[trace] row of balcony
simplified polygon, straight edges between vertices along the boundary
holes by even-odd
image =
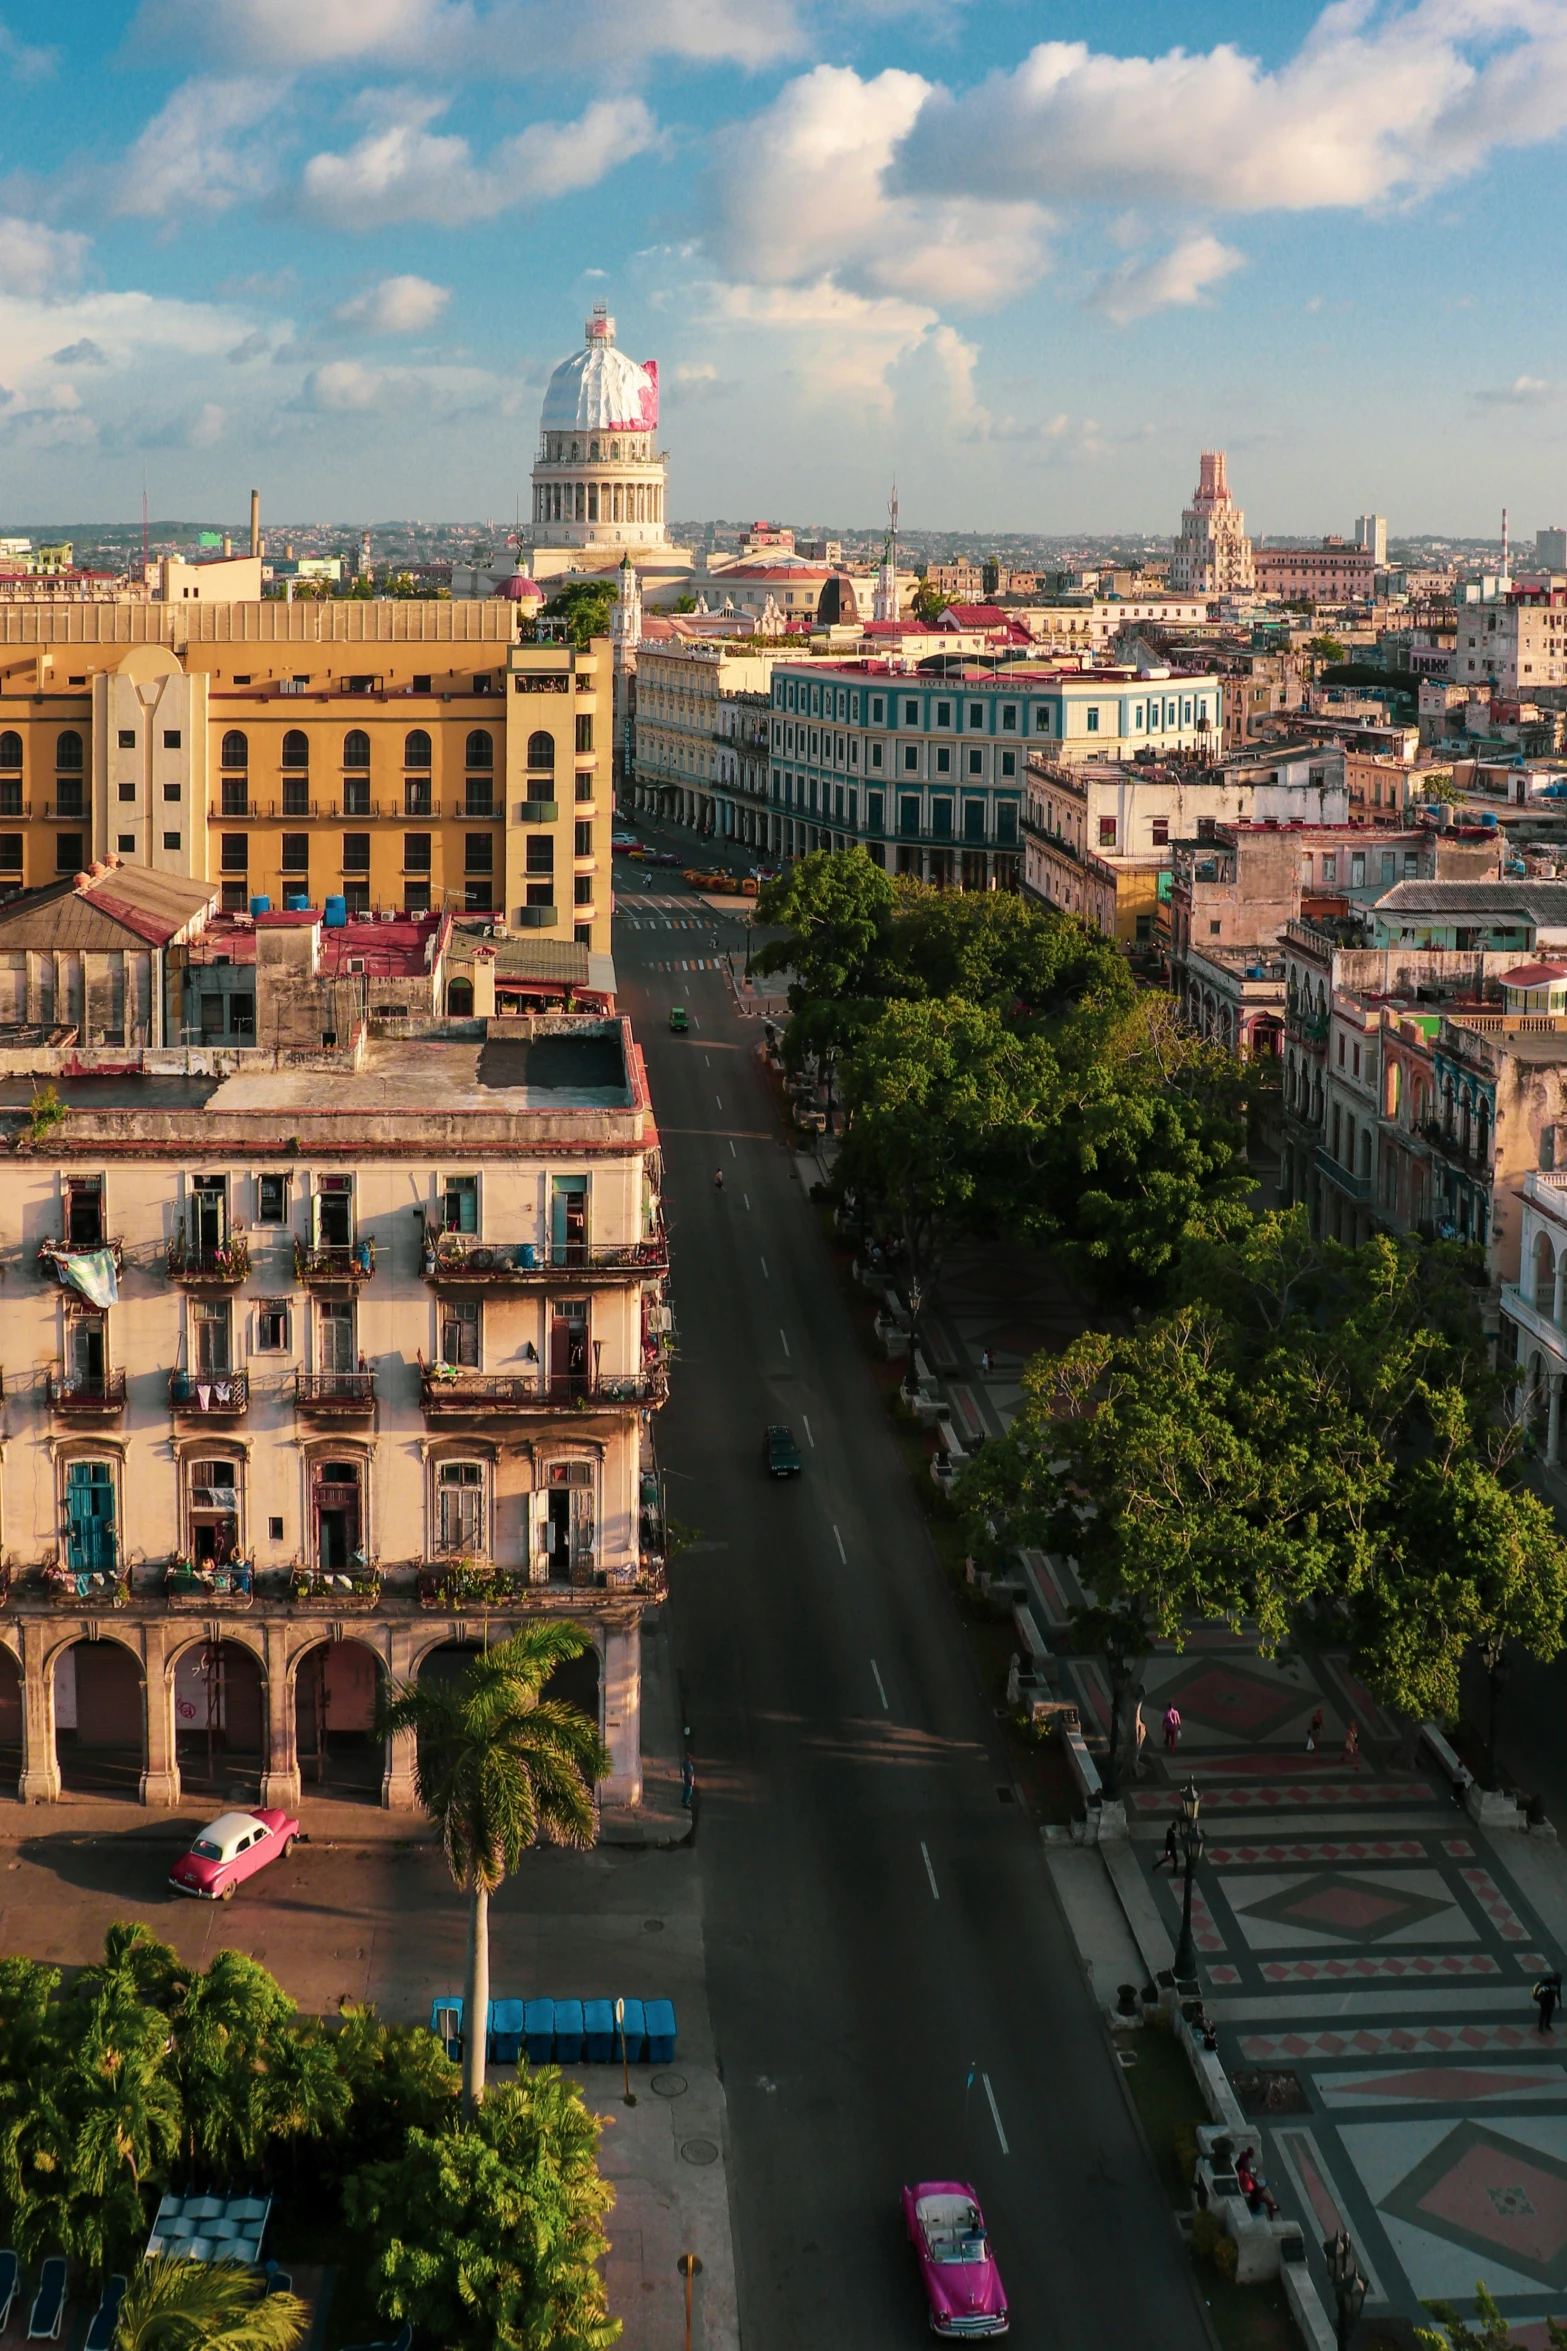
[[[365,801],[350,805],[347,801],[311,800],[295,804],[263,803],[246,799],[216,804],[209,802],[209,823],[220,824],[253,821],[285,823],[394,821],[400,823],[444,818],[477,822],[504,821],[505,808],[495,806],[491,793],[462,800],[441,801],[418,795],[407,801]],[[524,805],[557,809],[556,801],[540,799]]]
[[[661,1365],[626,1376],[558,1373],[543,1370],[498,1374],[420,1362],[420,1403],[428,1421],[446,1423],[662,1405],[667,1395],[667,1375]],[[127,1401],[127,1372],[123,1367],[86,1375],[60,1366],[46,1373],[46,1403],[51,1418],[70,1423],[115,1423],[123,1417]],[[295,1372],[291,1399],[301,1419],[328,1422],[364,1421],[373,1417],[378,1402],[377,1372],[365,1368],[354,1372]],[[248,1371],[206,1372],[177,1370],[168,1374],[169,1409],[175,1418],[236,1424],[247,1419],[252,1398]]]
[[[652,1280],[668,1272],[668,1242],[661,1228],[654,1235],[630,1244],[597,1244],[576,1240],[548,1243],[487,1243],[473,1235],[431,1230],[425,1237],[422,1277],[431,1288],[526,1290],[567,1275],[587,1283],[609,1283],[631,1274]],[[169,1280],[200,1293],[233,1291],[250,1276],[252,1265],[248,1239],[236,1233],[221,1244],[203,1247],[177,1234],[166,1242],[164,1259]],[[358,1289],[375,1277],[376,1244],[369,1238],[343,1245],[313,1245],[294,1239],[294,1277],[302,1286]],[[124,1272],[124,1248],[120,1238],[110,1238],[95,1244],[41,1244],[38,1259],[63,1280],[62,1264],[69,1256],[101,1250],[111,1255],[118,1275]]]

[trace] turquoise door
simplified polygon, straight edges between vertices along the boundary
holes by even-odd
[[[116,1563],[117,1540],[114,1519],[114,1492],[111,1465],[98,1461],[73,1461],[67,1467],[66,1506],[69,1569],[75,1574],[113,1573]]]

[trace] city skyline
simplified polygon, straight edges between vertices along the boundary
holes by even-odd
[[[1,513],[131,520],[146,470],[155,511],[235,513],[254,479],[270,512],[524,513],[544,381],[604,299],[631,354],[659,358],[672,513],[858,511],[868,468],[897,472],[911,529],[1072,535],[1177,531],[1201,448],[1224,447],[1253,533],[1345,531],[1370,507],[1401,533],[1494,534],[1507,503],[1519,542],[1567,509],[1567,339],[1532,295],[1531,237],[1496,235],[1498,217],[1551,214],[1567,117],[1567,8],[1558,0],[1431,0],[1322,10],[1281,0],[1262,25],[1228,0],[1035,8],[1024,17],[767,0],[717,11],[702,0],[601,1],[559,25],[524,0],[247,0],[94,2],[66,20],[21,0],[0,21],[9,131],[0,201]],[[60,135],[65,92],[86,93],[81,144]]]

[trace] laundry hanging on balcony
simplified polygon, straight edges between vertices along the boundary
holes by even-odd
[[[73,1287],[92,1304],[101,1309],[117,1303],[119,1298],[117,1265],[113,1251],[107,1248],[74,1253],[58,1245],[41,1244],[38,1257],[51,1263],[60,1281]]]

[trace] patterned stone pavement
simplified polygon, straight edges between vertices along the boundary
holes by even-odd
[[[1484,2279],[1523,2345],[1543,2344],[1546,2315],[1567,2319],[1567,2017],[1549,2040],[1537,2033],[1532,1980],[1567,1957],[1567,1862],[1553,1843],[1517,1832],[1484,1833],[1457,1811],[1445,1782],[1400,1768],[1393,1731],[1339,1659],[1270,1661],[1233,1641],[1153,1656],[1146,1671],[1150,1755],[1131,1802],[1134,1848],[1173,1940],[1179,1929],[1181,1883],[1155,1864],[1180,1782],[1196,1779],[1210,1836],[1194,1889],[1193,1922],[1204,2001],[1220,2035],[1220,2055],[1248,2110],[1273,2192],[1301,2221],[1326,2301],[1320,2241],[1343,2223],[1372,2285],[1367,2312],[1413,2316],[1433,2297],[1473,2310],[1476,2280]],[[1172,1698],[1184,1721],[1176,1754],[1163,1753],[1157,1727]],[[1306,1753],[1307,1728],[1319,1707],[1323,1718],[1314,1753]],[[1359,1726],[1359,1756],[1344,1746],[1351,1721]]]

